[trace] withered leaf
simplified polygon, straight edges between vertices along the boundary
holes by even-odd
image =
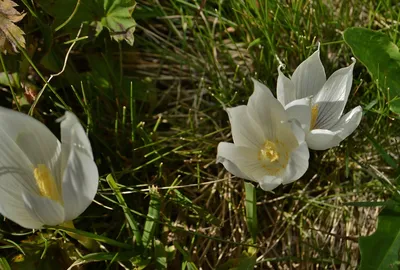
[[[24,34],[23,30],[14,24],[22,20],[26,13],[21,13],[16,10],[15,7],[18,6],[16,3],[10,0],[0,0],[0,51],[5,53],[8,52],[18,52],[18,44],[25,49],[25,43]]]

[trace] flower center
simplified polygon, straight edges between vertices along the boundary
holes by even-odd
[[[279,154],[275,143],[268,140],[266,140],[261,149],[259,152],[258,159],[263,161],[268,160],[271,162],[275,162],[279,160]]]
[[[314,104],[316,105],[312,106],[311,111],[311,117],[310,130],[314,129],[318,115],[318,104]]]
[[[54,179],[50,171],[46,165],[42,164],[38,164],[38,165],[34,170],[34,177],[36,181],[36,183],[39,189],[40,195],[55,201],[62,203],[61,197],[59,193]]]
[[[289,152],[287,148],[281,141],[277,140],[274,141],[266,140],[259,151],[258,156],[258,160],[262,163],[262,167],[266,170],[269,175],[276,175],[280,174],[282,170],[286,168],[289,158]]]

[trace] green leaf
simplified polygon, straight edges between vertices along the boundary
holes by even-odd
[[[254,185],[250,183],[246,182],[245,183],[245,191],[246,199],[245,203],[246,211],[246,217],[248,229],[252,237],[253,242],[255,244],[258,231],[257,217],[256,192]]]
[[[399,260],[400,240],[400,212],[389,209],[384,209],[380,214],[378,218],[378,226],[376,232],[369,236],[360,238],[359,242],[361,254],[361,259],[360,270],[373,270],[396,269],[396,264]]]
[[[143,232],[142,237],[143,244],[144,248],[147,248],[150,244],[153,239],[155,230],[158,224],[157,221],[159,221],[159,217],[161,204],[160,195],[157,190],[157,189],[153,187],[151,188],[150,189],[150,195],[151,199],[150,202],[147,216],[146,221]]]
[[[92,30],[97,37],[104,28],[108,29],[112,38],[117,41],[125,40],[128,44],[133,45],[134,39],[133,33],[135,29],[136,23],[132,17],[132,13],[136,5],[135,0],[80,0],[80,4],[77,5],[77,0],[65,0],[61,1],[43,0],[37,1],[44,11],[54,17],[54,28],[59,30],[61,26],[74,37],[82,22],[85,22],[91,32]]]
[[[344,40],[351,48],[353,53],[367,68],[372,77],[385,94],[388,93],[389,106],[392,111],[400,115],[400,80],[398,80],[398,76],[400,73],[400,57],[399,48],[392,42],[388,36],[380,32],[374,31],[364,28],[353,27],[355,28],[348,28],[344,33]]]
[[[104,10],[104,15],[101,21],[102,25],[108,29],[112,38],[117,41],[125,40],[129,44],[132,46],[134,41],[134,37],[133,35],[135,28],[136,24],[132,17],[132,13],[135,7],[136,2],[131,0],[105,0],[99,2],[103,2]]]

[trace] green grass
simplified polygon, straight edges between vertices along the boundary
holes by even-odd
[[[245,182],[229,174],[221,164],[215,164],[216,151],[219,141],[232,141],[228,119],[224,108],[246,103],[252,91],[251,77],[257,78],[275,91],[279,60],[286,65],[285,74],[289,74],[316,49],[316,43],[321,42],[321,57],[328,76],[336,70],[351,63],[351,51],[343,42],[341,34],[347,27],[360,26],[383,30],[398,44],[398,31],[395,23],[400,17],[399,6],[391,6],[391,1],[291,1],[290,5],[276,1],[150,1],[139,1],[133,15],[137,23],[134,47],[111,41],[108,34],[103,34],[91,43],[77,42],[64,73],[53,79],[36,103],[33,115],[57,132],[57,125],[53,120],[69,108],[78,115],[89,134],[101,176],[98,193],[92,205],[75,222],[75,227],[101,243],[101,250],[91,253],[59,228],[37,232],[23,229],[9,220],[0,222],[1,265],[7,269],[5,258],[14,270],[15,260],[25,254],[25,264],[17,269],[44,269],[56,261],[65,269],[74,262],[87,263],[87,269],[132,269],[146,265],[148,269],[209,269],[226,269],[256,263],[258,269],[296,268],[301,269],[356,269],[359,261],[358,238],[374,232],[379,208],[352,206],[349,202],[384,200],[392,194],[382,176],[393,179],[395,171],[387,164],[387,160],[398,160],[400,151],[398,118],[389,111],[384,97],[361,64],[356,64],[352,91],[346,109],[361,104],[365,112],[360,128],[338,147],[327,151],[311,151],[309,170],[301,179],[290,185],[277,187],[273,193],[245,187]],[[21,80],[41,90],[48,75],[57,73],[41,62],[45,54],[38,43],[35,51],[16,56],[3,56],[7,70],[21,74],[29,56],[35,68],[28,70]],[[43,37],[43,30],[37,28],[37,20],[30,11],[24,25],[28,45]],[[72,37],[65,34],[55,36],[56,58],[62,64]],[[13,92],[6,91],[2,105],[12,107]],[[31,106],[22,104],[22,110],[28,112]],[[15,59],[20,59],[21,65],[15,65]],[[15,89],[20,96],[23,89]]]

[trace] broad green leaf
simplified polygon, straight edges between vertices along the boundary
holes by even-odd
[[[369,236],[360,238],[359,242],[361,254],[361,259],[360,270],[373,270],[396,269],[396,264],[399,260],[400,240],[400,212],[384,209],[380,214],[378,218],[378,226],[376,232]]]
[[[135,7],[136,2],[131,0],[104,0],[103,7],[104,5],[104,15],[101,20],[102,25],[107,28],[110,32],[111,37],[117,41],[125,40],[128,44],[133,45],[134,39],[133,35],[135,28],[136,24],[132,17],[132,13]]]
[[[90,0],[80,1],[78,5],[76,0],[65,0],[61,1],[45,0],[38,0],[39,5],[49,14],[54,18],[53,28],[57,30],[64,28],[64,30],[73,35],[74,37],[82,22],[85,22],[90,31],[94,32],[95,36],[99,35],[103,28],[107,28],[109,31],[112,38],[117,41],[125,40],[128,44],[133,45],[134,39],[133,35],[136,24],[132,17],[132,13],[136,5],[135,0]]]
[[[258,231],[257,219],[257,215],[256,194],[256,190],[253,184],[246,182],[245,183],[245,189],[246,199],[245,203],[246,211],[246,217],[248,229],[252,237],[253,242],[255,244]]]
[[[400,114],[400,81],[398,77],[400,73],[400,57],[399,48],[392,42],[388,36],[383,33],[363,28],[353,27],[355,28],[348,28],[344,33],[344,40],[351,48],[353,53],[367,68],[372,77],[385,94],[388,93],[387,98],[389,102],[390,109],[395,113]]]

